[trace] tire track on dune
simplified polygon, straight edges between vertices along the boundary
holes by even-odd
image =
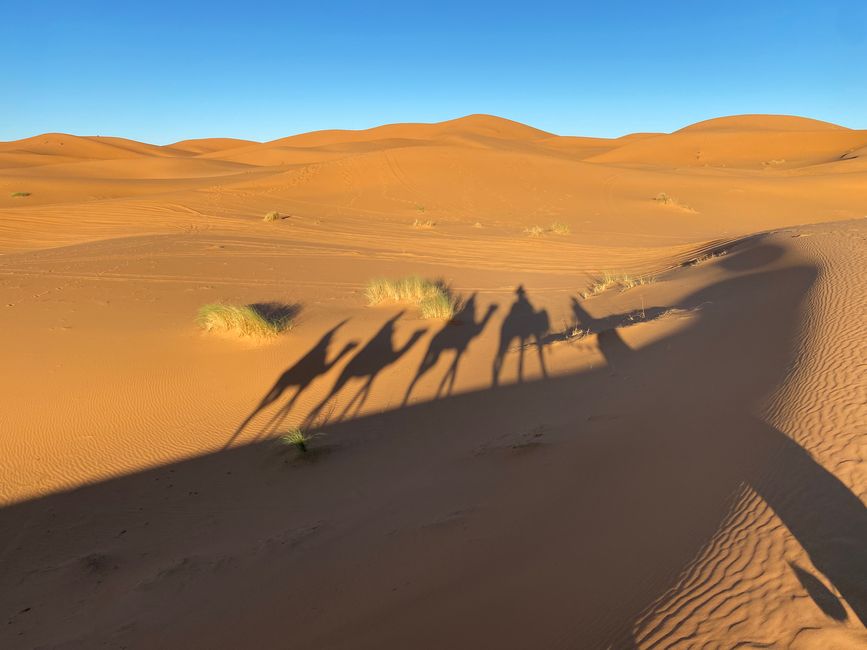
[[[338,284],[331,281],[313,281],[305,279],[294,280],[290,279],[276,281],[272,280],[266,281],[252,278],[248,280],[240,279],[214,279],[208,276],[195,277],[191,276],[162,276],[126,273],[113,273],[103,272],[90,274],[80,273],[70,273],[30,270],[22,270],[14,269],[0,269],[0,275],[7,275],[17,277],[46,277],[78,280],[123,282],[138,281],[159,284],[202,284],[226,286],[264,286],[283,287],[296,286],[347,287],[360,289],[364,287],[365,283],[344,283]]]
[[[90,249],[74,248],[60,252],[56,249],[36,252],[32,258],[16,258],[0,266],[0,273],[29,274],[37,275],[44,272],[27,266],[50,260],[54,268],[50,275],[63,278],[63,273],[72,273],[77,279],[88,275],[56,269],[58,264],[103,263],[119,257],[118,247],[126,248],[121,259],[128,261],[131,254],[144,260],[198,259],[210,253],[206,246],[220,246],[213,256],[221,259],[272,258],[276,260],[295,259],[301,257],[340,257],[368,262],[444,266],[441,257],[420,247],[417,238],[410,236],[376,236],[377,247],[360,245],[371,233],[360,229],[335,235],[327,245],[321,242],[323,233],[312,229],[304,233],[309,239],[299,241],[297,229],[293,231],[294,238],[288,241],[207,238],[177,239],[176,243],[189,246],[187,250],[165,250],[165,245],[175,243],[169,235],[156,235],[170,239],[149,242],[133,238],[112,241],[114,250],[105,250],[95,241]],[[515,251],[516,242],[510,239],[482,244],[475,240],[446,238],[452,251],[449,267],[456,269],[494,270],[527,273],[551,273],[593,275],[612,270],[644,275],[657,275],[700,259],[733,244],[729,241],[714,240],[703,244],[655,248],[638,247],[615,250],[590,244],[558,243],[558,247],[546,246],[548,254],[540,255],[537,249]],[[153,277],[155,281],[200,281],[191,276],[129,275],[115,274],[115,278],[141,280]],[[236,283],[242,279],[224,278],[223,282]],[[101,273],[100,277],[111,278],[111,274]]]
[[[728,647],[789,647],[804,630],[812,630],[812,637],[838,643],[841,636],[854,646],[867,641],[857,617],[847,606],[845,620],[830,619],[805,591],[794,571],[795,566],[810,574],[844,606],[840,592],[812,563],[809,554],[761,495],[745,486],[736,497],[729,514],[696,559],[685,569],[675,587],[655,602],[637,622],[635,638],[639,648]],[[809,295],[794,346],[797,351],[786,381],[768,400],[762,413],[764,420],[796,442],[864,502],[866,485],[864,468],[867,409],[867,344],[866,300],[859,274],[867,262],[863,224],[842,225],[838,228],[822,230],[795,245],[819,266],[819,276]],[[785,470],[771,466],[763,471],[771,474]]]

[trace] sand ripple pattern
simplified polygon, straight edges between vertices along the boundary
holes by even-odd
[[[805,550],[767,503],[746,484],[714,537],[679,579],[678,584],[640,619],[634,634],[639,648],[864,647],[867,635],[850,607],[830,580],[813,566]],[[867,489],[864,460],[867,449],[867,376],[867,300],[859,277],[867,262],[864,229],[842,224],[838,230],[812,233],[810,228],[799,229],[795,246],[818,264],[821,275],[805,300],[800,331],[795,346],[798,351],[786,381],[767,402],[762,419],[792,438],[864,503]],[[812,574],[845,609],[836,619],[821,610],[806,593],[792,566]]]

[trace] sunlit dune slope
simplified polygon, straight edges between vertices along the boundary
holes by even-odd
[[[739,132],[752,131],[788,131],[805,132],[850,130],[845,127],[827,122],[804,117],[785,115],[749,114],[715,118],[704,120],[682,128],[677,133],[705,131],[735,131]]]
[[[200,154],[226,150],[255,144],[253,141],[233,138],[202,138],[179,141],[166,146],[172,149]]]
[[[396,124],[359,131],[321,131],[258,144],[231,139],[186,140],[164,148],[118,139],[49,134],[0,145],[0,250],[19,250],[137,233],[148,234],[213,226],[214,217],[225,227],[240,227],[272,209],[311,219],[372,219],[387,223],[411,223],[418,218],[437,222],[444,233],[452,226],[480,224],[512,232],[557,221],[593,240],[639,233],[669,241],[742,234],[761,228],[862,216],[867,204],[864,151],[867,133],[802,118],[779,116],[742,116],[710,120],[671,134],[636,134],[615,139],[558,136],[497,117],[476,115],[435,124]],[[160,203],[184,207],[155,219]]]
[[[115,159],[142,156],[156,156],[189,155],[181,150],[158,146],[117,137],[93,136],[80,136],[56,133],[49,133],[20,140],[0,143],[0,153],[25,153],[46,156],[60,156],[83,159]]]

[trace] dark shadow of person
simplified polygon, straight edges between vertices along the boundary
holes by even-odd
[[[403,405],[407,403],[415,386],[420,379],[435,366],[444,353],[450,351],[454,353],[452,360],[437,389],[436,395],[437,399],[444,393],[450,395],[454,387],[459,364],[470,343],[482,333],[497,308],[494,304],[489,305],[483,317],[476,322],[476,294],[474,293],[463,305],[457,315],[433,336],[420,365],[404,396]]]
[[[517,378],[519,382],[524,380],[524,356],[525,348],[532,340],[537,350],[540,365],[543,376],[547,378],[547,371],[544,360],[543,351],[544,342],[543,338],[550,328],[549,318],[546,309],[536,311],[528,299],[522,284],[515,289],[516,298],[502,324],[501,329],[498,350],[493,363],[492,380],[492,385],[497,386],[506,354],[513,341],[517,340],[519,347],[518,370]]]
[[[342,388],[353,379],[361,379],[364,383],[347,404],[339,419],[346,418],[354,404],[356,414],[360,411],[369,396],[373,384],[376,378],[384,369],[398,361],[426,332],[425,328],[416,329],[408,340],[400,348],[394,347],[395,324],[404,312],[400,312],[386,322],[362,349],[344,367],[331,390],[321,402],[310,412],[305,420],[308,424],[312,423],[328,402],[339,393]]]
[[[257,406],[242,422],[227,442],[223,449],[228,448],[259,413],[281,398],[287,390],[295,389],[291,398],[272,417],[263,429],[265,435],[279,426],[285,420],[299,396],[317,377],[325,374],[347,354],[357,346],[359,342],[348,342],[335,357],[328,361],[328,352],[335,334],[346,323],[348,319],[341,322],[324,334],[312,349],[281,375]]]

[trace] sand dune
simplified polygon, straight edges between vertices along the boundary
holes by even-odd
[[[849,130],[842,126],[818,120],[796,116],[784,115],[739,115],[708,119],[685,127],[676,132],[679,133],[705,131],[732,131],[741,133],[751,131],[785,131],[804,132]]]
[[[165,147],[112,138],[47,134],[0,145],[0,346],[5,372],[0,375],[0,599],[2,648],[67,647],[527,648],[860,647],[867,645],[867,481],[865,477],[865,249],[867,234],[867,132],[790,116],[739,116],[709,120],[670,134],[638,134],[615,139],[558,136],[501,118],[476,115],[437,124],[397,124],[361,131],[323,131],[259,143],[227,138],[181,141]],[[413,305],[368,306],[363,293],[368,279],[412,275],[444,279],[463,300],[453,323],[422,319]],[[295,328],[268,343],[204,334],[193,321],[201,304],[276,304],[294,315]],[[293,424],[317,433],[306,455],[274,443]],[[606,272],[646,280],[625,290],[591,291]]]
[[[254,144],[254,141],[232,138],[204,138],[200,139],[195,139],[179,141],[169,145],[168,148],[184,151],[192,152],[197,154],[208,153],[236,148]]]

